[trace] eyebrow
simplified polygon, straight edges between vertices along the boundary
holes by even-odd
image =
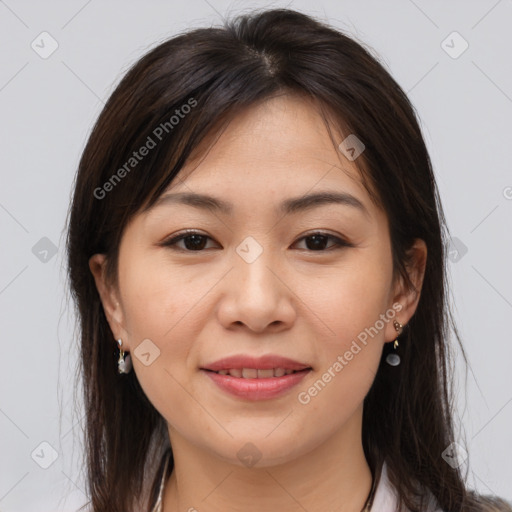
[[[368,217],[370,217],[368,210],[360,200],[351,194],[344,192],[323,191],[284,200],[277,209],[279,213],[286,214],[291,214],[312,209],[323,205],[332,204],[339,204],[355,208]],[[209,211],[214,213],[218,212],[229,215],[233,212],[233,204],[210,195],[194,193],[169,193],[162,196],[156,201],[154,207],[166,204],[182,204]]]

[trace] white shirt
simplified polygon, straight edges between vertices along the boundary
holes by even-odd
[[[379,483],[376,490],[370,512],[394,512],[397,510],[398,500],[397,493],[390,481],[388,475],[386,462],[384,462]],[[444,512],[439,507],[436,500],[429,491],[426,512]],[[403,508],[403,512],[410,512],[409,509]]]
[[[384,463],[378,485],[375,492],[370,512],[396,512],[398,503],[397,494],[388,477],[387,466],[385,462]],[[158,497],[151,512],[162,512],[162,506],[163,492],[165,484],[165,477],[167,473],[168,464],[170,459],[170,452],[166,459],[161,481]],[[428,509],[428,512],[444,512],[435,505],[435,500],[431,499],[434,506]],[[403,510],[403,512],[410,512],[407,510]]]

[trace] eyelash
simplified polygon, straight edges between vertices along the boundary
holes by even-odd
[[[207,249],[191,250],[177,247],[176,244],[180,241],[192,236],[196,235],[212,240],[212,238],[200,232],[193,230],[189,230],[169,239],[163,241],[160,245],[166,247],[168,247],[173,250],[192,253],[193,252],[203,252]],[[310,252],[325,252],[333,249],[340,249],[346,247],[354,247],[354,245],[341,238],[325,232],[317,231],[318,232],[313,232],[297,240],[297,242],[315,236],[323,236],[335,240],[335,244],[327,249],[314,250],[302,249]]]

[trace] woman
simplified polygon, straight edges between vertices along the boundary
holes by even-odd
[[[223,28],[197,29],[165,41],[138,61],[116,88],[95,125],[80,162],[70,214],[68,240],[69,276],[81,324],[82,358],[80,362],[86,409],[86,451],[91,511],[215,511],[220,510],[459,511],[512,510],[502,499],[477,496],[465,488],[459,444],[453,433],[448,374],[448,331],[454,327],[448,307],[444,258],[447,233],[431,164],[412,105],[392,77],[362,46],[340,32],[299,12],[277,9],[240,17]]]

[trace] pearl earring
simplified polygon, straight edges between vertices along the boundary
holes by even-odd
[[[403,327],[401,323],[396,320],[394,320],[393,324],[397,332],[397,337],[394,342],[393,345],[395,352],[389,353],[386,357],[386,362],[391,366],[398,366],[401,361],[400,356],[396,353],[396,349],[397,349],[399,345],[398,341],[398,337],[401,333]]]
[[[124,373],[126,374],[131,371],[132,367],[131,357],[129,353],[125,353],[121,348],[122,344],[122,340],[120,339],[116,341],[119,347],[118,372],[120,374]]]

